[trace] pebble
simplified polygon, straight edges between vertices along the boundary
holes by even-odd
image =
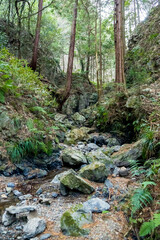
[[[22,193],[17,190],[15,190],[14,189],[13,194],[18,197],[22,196]]]
[[[45,240],[51,237],[51,234],[43,234],[42,236],[41,234],[40,240]]]
[[[16,187],[15,186],[15,184],[11,182],[7,184],[7,187],[12,188]]]

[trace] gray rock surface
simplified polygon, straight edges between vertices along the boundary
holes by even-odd
[[[45,230],[46,226],[46,222],[44,220],[37,217],[38,218],[34,218],[30,219],[24,227],[23,231],[24,233],[24,239],[29,239],[35,237],[39,234],[43,232]]]
[[[110,205],[106,202],[98,198],[93,198],[89,200],[84,203],[83,204],[83,210],[87,212],[91,212],[90,211],[94,213],[100,213],[104,211],[106,211],[110,209]]]
[[[62,158],[63,162],[68,164],[72,166],[76,166],[81,165],[87,163],[87,160],[85,156],[81,151],[70,148],[66,148],[63,152],[62,150]]]

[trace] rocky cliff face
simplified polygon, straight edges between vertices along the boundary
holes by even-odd
[[[152,82],[159,79],[160,73],[160,5],[153,9],[148,17],[145,21],[138,25],[129,42],[128,47],[128,51],[126,57],[126,76],[128,84],[149,82],[150,81]]]

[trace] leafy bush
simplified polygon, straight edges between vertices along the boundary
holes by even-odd
[[[146,235],[152,234],[153,237],[154,231],[156,231],[157,227],[159,227],[160,225],[160,213],[156,213],[153,215],[153,219],[147,222],[144,222],[141,226],[139,233],[140,236],[143,237],[148,236]],[[153,239],[157,239],[159,238],[155,238]]]

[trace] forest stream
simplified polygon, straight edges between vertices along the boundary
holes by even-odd
[[[2,193],[0,201],[0,210],[1,218],[8,206],[35,206],[37,211],[36,216],[43,218],[46,222],[46,230],[35,238],[25,238],[23,231],[23,226],[27,221],[26,217],[20,215],[22,214],[17,214],[16,219],[11,225],[6,227],[2,224],[3,220],[0,223],[0,240],[27,239],[76,239],[110,240],[133,239],[126,236],[129,230],[127,215],[124,210],[126,201],[127,203],[127,195],[137,184],[129,172],[129,169],[124,167],[112,169],[112,174],[109,175],[103,183],[93,182],[91,183],[94,188],[94,192],[88,195],[75,190],[70,190],[67,194],[59,189],[59,186],[52,181],[56,175],[66,171],[72,168],[68,166],[53,170],[48,172],[47,176],[41,178],[25,179],[22,175],[9,177],[0,176],[0,192]],[[98,213],[93,213],[91,224],[84,224],[84,229],[90,229],[89,234],[84,236],[74,237],[63,235],[60,226],[60,220],[64,212],[74,205],[86,202],[87,200],[96,198],[101,199],[109,204],[110,209],[106,211],[102,211]],[[88,144],[80,142],[71,147],[64,144],[62,144],[65,149],[69,148],[77,151],[77,147],[81,152],[86,151],[92,152],[93,150],[88,147],[98,148],[98,151],[104,150],[105,146],[103,145],[100,147],[93,143]],[[16,185],[13,189],[7,188],[12,184]],[[98,135],[100,133],[95,133],[91,135]],[[121,175],[119,172],[121,169]]]

